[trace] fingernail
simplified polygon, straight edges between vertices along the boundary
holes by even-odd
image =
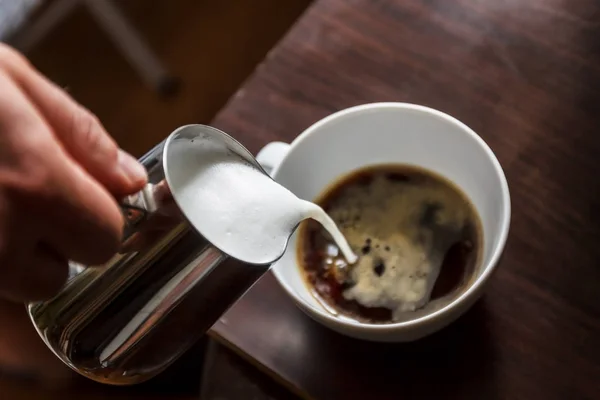
[[[128,180],[133,183],[147,180],[147,172],[143,165],[138,162],[135,158],[121,149],[119,149],[118,161],[119,167]]]

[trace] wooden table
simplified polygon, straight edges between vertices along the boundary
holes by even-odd
[[[483,300],[452,326],[424,340],[412,344],[386,345],[357,341],[338,335],[312,322],[293,305],[270,274],[257,284],[214,328],[213,335],[264,368],[303,397],[321,399],[383,398],[424,399],[600,399],[600,2],[588,0],[316,0],[212,123],[236,136],[254,152],[273,139],[289,141],[315,121],[335,111],[364,102],[403,101],[433,106],[458,118],[478,132],[497,154],[509,180],[513,209],[511,232],[504,259]]]

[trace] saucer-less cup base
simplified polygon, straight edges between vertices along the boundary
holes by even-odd
[[[303,199],[313,200],[339,178],[357,169],[371,165],[397,163],[420,166],[440,174],[457,184],[471,200],[480,215],[483,228],[483,255],[474,283],[450,304],[439,310],[418,319],[406,322],[380,325],[360,323],[348,318],[331,315],[315,299],[304,282],[297,261],[296,234],[292,237],[285,254],[273,267],[274,275],[283,288],[300,308],[313,319],[338,332],[353,337],[376,341],[399,342],[416,340],[443,328],[461,315],[478,299],[497,264],[504,247],[509,229],[510,215],[510,196],[505,176],[497,159],[485,142],[466,125],[442,112],[421,106],[403,103],[377,103],[358,106],[338,112],[312,125],[290,144],[277,142],[267,145],[257,156],[258,161],[270,171],[274,179]]]

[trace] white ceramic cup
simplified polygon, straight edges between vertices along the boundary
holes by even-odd
[[[306,285],[297,262],[296,234],[291,238],[286,253],[271,269],[283,288],[303,311],[315,320],[336,331],[352,337],[376,341],[398,342],[416,340],[443,328],[464,313],[480,296],[499,260],[508,235],[510,219],[510,198],[507,182],[501,166],[492,151],[478,135],[463,123],[444,113],[427,107],[403,103],[376,103],[352,107],[329,116],[309,127],[290,144],[276,142],[268,144],[256,157],[274,179],[301,198],[312,201],[321,195],[333,182],[355,170],[371,165],[397,163],[419,166],[438,173],[457,184],[469,198],[478,211],[483,226],[483,253],[476,277],[470,287],[445,307],[419,318],[405,322],[385,324],[368,324],[328,313],[313,296]]]

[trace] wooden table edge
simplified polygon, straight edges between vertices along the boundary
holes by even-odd
[[[242,349],[213,330],[211,330],[206,334],[209,338],[224,346],[235,353],[235,354],[248,362],[253,366],[290,391],[299,397],[305,400],[314,400],[309,394],[291,382],[257,359],[246,352]],[[206,358],[208,361],[208,353]],[[209,341],[209,347],[210,345],[210,339]]]

